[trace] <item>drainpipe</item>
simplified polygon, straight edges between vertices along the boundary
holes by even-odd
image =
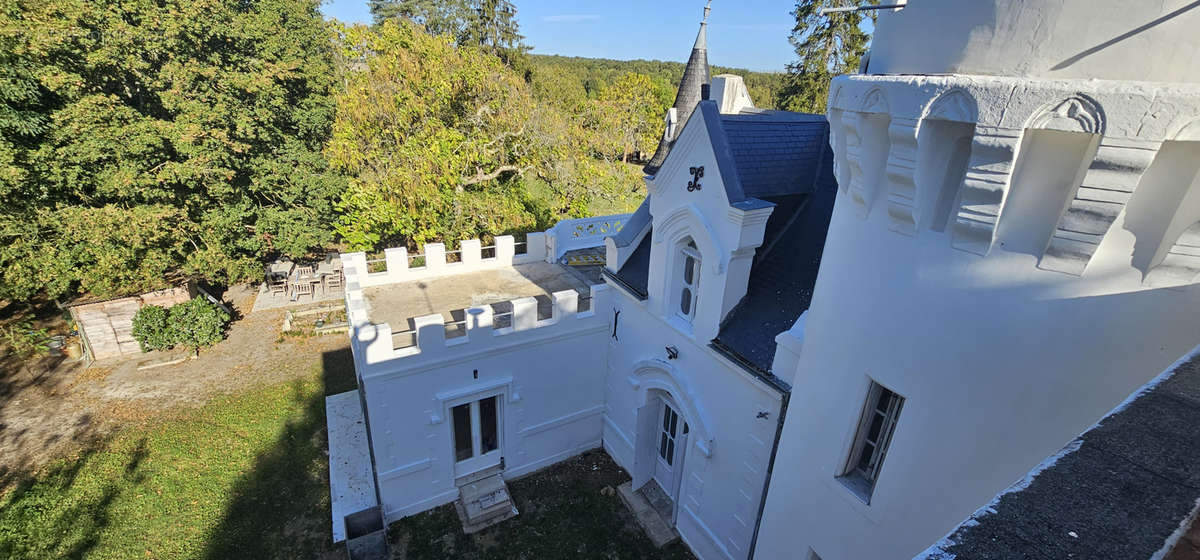
[[[761,499],[756,518],[751,542],[747,558],[753,560],[756,549],[757,542],[770,484],[773,474],[776,457],[790,400],[790,391],[781,391],[781,402],[776,431],[761,495]]]

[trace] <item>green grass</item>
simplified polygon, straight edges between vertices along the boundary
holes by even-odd
[[[588,559],[605,560],[630,559],[695,560],[687,548],[678,541],[656,550],[613,490],[630,478],[605,452],[596,450],[557,464],[535,474],[509,483],[510,493],[521,513],[517,516],[473,535],[464,534],[453,505],[446,505],[396,522],[388,529],[394,555],[413,560],[435,560],[458,558],[466,560],[549,559],[580,560]]]
[[[353,373],[347,350],[324,354],[324,367],[295,382],[257,389],[144,425],[126,427],[87,449],[77,458],[60,461],[0,495],[0,558],[199,559],[266,559],[343,558],[345,553],[330,544],[324,396],[353,388]],[[394,557],[419,559],[692,559],[686,548],[679,542],[657,551],[643,535],[612,490],[630,478],[605,453],[595,450],[509,484],[521,515],[475,535],[465,535],[451,505],[395,522],[388,530]]]
[[[0,558],[306,558],[329,547],[328,494],[324,434],[324,400],[327,378],[338,385],[327,392],[346,389],[344,357],[326,355],[326,372],[315,371],[304,379],[214,401],[207,405],[149,425],[126,428],[89,447],[76,459],[62,460],[0,496]]]

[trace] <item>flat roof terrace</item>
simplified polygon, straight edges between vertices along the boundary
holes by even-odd
[[[553,311],[552,293],[572,289],[580,294],[578,311],[590,310],[590,285],[603,283],[600,277],[601,264],[577,266],[540,261],[438,277],[400,282],[363,288],[369,320],[376,324],[387,323],[392,329],[397,349],[415,344],[414,318],[440,313],[446,324],[446,338],[465,335],[465,310],[472,307],[492,306],[495,329],[511,326],[512,300],[531,297],[537,300],[538,320],[550,318]],[[602,259],[602,249],[593,248],[568,252],[562,260],[571,262],[597,255]]]

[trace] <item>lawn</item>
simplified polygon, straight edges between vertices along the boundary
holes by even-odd
[[[210,404],[119,431],[94,444],[74,458],[61,460],[10,489],[0,500],[0,558],[306,558],[329,555],[328,493],[324,433],[324,396],[353,386],[345,351],[325,355],[325,368],[295,381],[253,390],[242,395],[218,398]]]
[[[422,560],[457,558],[476,560],[529,559],[648,559],[695,560],[687,548],[677,541],[657,551],[638,526],[615,492],[617,486],[629,480],[629,476],[604,451],[593,451],[555,465],[528,477],[509,483],[509,488],[521,515],[473,535],[464,534],[452,504],[398,521],[388,529],[394,557]]]
[[[220,397],[199,408],[183,408],[165,416],[117,430],[70,459],[61,459],[0,495],[0,559],[70,558],[247,559],[344,558],[344,551],[330,544],[324,396],[353,388],[352,370],[347,350],[324,352],[320,366],[290,382],[250,388],[239,395]],[[393,523],[389,531],[394,558],[426,559],[557,558],[687,559],[692,557],[680,543],[655,551],[612,490],[629,478],[605,453],[596,450],[509,484],[521,515],[475,535],[465,535],[451,505]]]

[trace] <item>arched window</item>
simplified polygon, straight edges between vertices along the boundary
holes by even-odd
[[[681,244],[677,258],[678,264],[675,284],[677,288],[677,306],[676,311],[678,315],[689,321],[695,316],[701,265],[701,257],[695,242],[688,237],[685,243]]]

